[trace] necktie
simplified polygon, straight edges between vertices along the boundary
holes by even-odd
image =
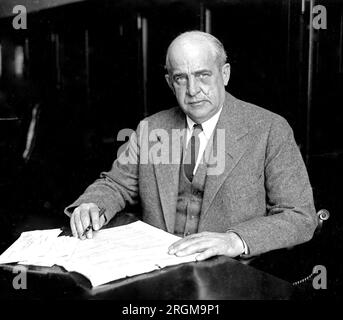
[[[193,171],[198,157],[199,151],[200,142],[199,135],[202,131],[203,130],[201,124],[194,124],[193,128],[193,132],[191,137],[188,143],[184,162],[184,170],[186,177],[190,180],[188,181],[192,181],[193,177]]]

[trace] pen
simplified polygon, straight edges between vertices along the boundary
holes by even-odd
[[[88,231],[92,229],[94,230],[91,221],[90,224],[84,231],[82,235],[82,237],[84,237]],[[102,215],[103,216],[106,210],[105,208],[101,208],[99,212],[99,221]]]

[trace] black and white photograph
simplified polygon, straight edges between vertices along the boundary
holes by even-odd
[[[315,302],[337,301],[343,298],[343,267],[339,257],[343,248],[343,138],[343,0],[0,0],[0,301],[65,300],[105,300],[120,301],[114,312],[126,319],[184,316],[222,317],[228,300],[279,300]]]

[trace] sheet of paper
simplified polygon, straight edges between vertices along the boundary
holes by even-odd
[[[81,242],[68,261],[62,265],[69,271],[75,271],[83,274],[89,279],[93,286],[97,286],[114,280],[143,273],[148,272],[161,268],[186,262],[195,261],[195,255],[183,257],[178,257],[168,254],[167,250],[169,246],[180,238],[176,236],[142,222],[138,221],[127,225],[109,229],[102,230],[95,233],[93,239],[88,239]]]
[[[58,236],[62,231],[61,229],[53,229],[49,230],[39,230],[24,232],[21,235],[18,240],[13,243],[0,257],[0,264],[24,261],[29,261],[42,258],[43,259],[48,255]]]
[[[17,262],[21,264],[44,266],[60,265],[69,271],[79,272],[88,278],[94,287],[118,279],[152,271],[161,268],[186,262],[195,261],[195,255],[180,257],[169,255],[167,251],[169,246],[180,238],[143,222],[138,221],[127,225],[101,230],[93,233],[93,239],[81,240],[73,237],[57,236],[61,233],[61,229],[31,231],[22,233],[18,240],[0,256],[0,263],[6,263]]]
[[[63,266],[66,260],[68,260],[72,254],[77,248],[81,240],[73,237],[61,236],[56,238],[52,240],[49,246],[49,250],[43,255],[33,256],[25,260],[20,260],[19,262],[20,264],[41,266],[45,266],[50,267],[54,265],[58,265]]]

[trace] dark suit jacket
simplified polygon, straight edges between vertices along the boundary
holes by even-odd
[[[213,142],[221,145],[220,150],[224,156],[224,169],[222,173],[207,176],[198,231],[224,232],[232,230],[238,233],[246,242],[251,256],[271,250],[295,245],[310,240],[317,225],[312,192],[305,166],[298,148],[295,142],[292,130],[285,119],[271,112],[251,104],[239,100],[227,93],[224,105],[216,127],[225,135]],[[94,182],[77,201],[66,209],[66,213],[72,208],[82,203],[93,202],[106,209],[106,214],[108,221],[127,204],[141,203],[143,221],[172,233],[174,228],[179,176],[179,164],[158,159],[157,144],[163,140],[165,148],[167,137],[172,137],[174,129],[185,129],[185,116],[180,108],[176,107],[153,115],[142,121],[128,143],[125,150],[114,163],[111,170],[101,174],[101,178]]]

